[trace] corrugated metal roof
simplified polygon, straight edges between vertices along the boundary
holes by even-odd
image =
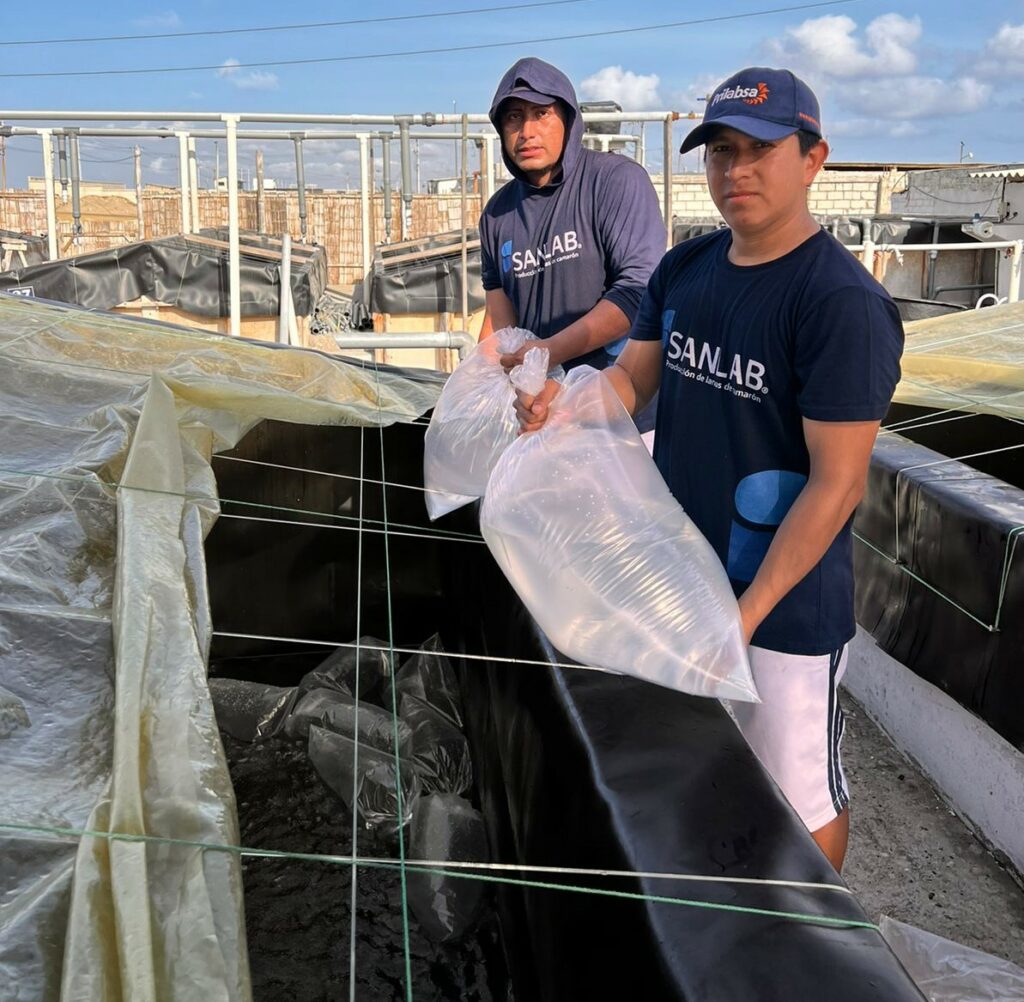
[[[1024,180],[1024,165],[1015,165],[980,171],[974,171],[969,175],[973,178],[1002,178],[1015,181]]]

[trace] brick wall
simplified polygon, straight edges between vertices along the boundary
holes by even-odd
[[[362,277],[359,193],[355,192],[312,192],[307,195],[308,220],[307,239],[323,245],[327,253],[330,283],[350,287]],[[73,244],[71,207],[58,202],[58,241],[62,256],[110,248],[139,239],[134,192],[86,195],[82,199],[82,236],[78,245]],[[857,172],[823,170],[811,191],[810,209],[818,215],[862,215],[890,211],[891,193],[905,186],[905,175],[881,170]],[[400,196],[396,192],[392,199],[392,240],[423,237],[461,227],[461,195],[418,195],[413,198],[411,232],[402,233]],[[0,193],[0,229],[42,235],[46,229],[45,199],[41,191],[11,191]],[[172,189],[146,189],[143,195],[144,236],[148,239],[180,233],[180,196]],[[673,178],[672,214],[684,218],[717,217],[703,174],[683,174]],[[288,231],[297,239],[301,232],[296,191],[266,191],[266,232],[275,235]],[[202,228],[227,226],[227,193],[201,191],[199,198],[199,215]],[[257,229],[256,193],[242,192],[239,196],[239,222],[244,229]],[[371,243],[383,242],[385,236],[383,194],[376,193],[372,201]],[[480,196],[469,196],[467,225],[475,226],[480,210]],[[661,177],[653,176],[653,181],[661,199]]]

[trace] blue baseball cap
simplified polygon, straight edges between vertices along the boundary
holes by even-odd
[[[819,103],[810,88],[790,71],[763,67],[750,67],[735,73],[716,88],[709,97],[702,123],[689,133],[680,148],[680,152],[685,153],[707,142],[717,127],[723,126],[732,128],[758,139],[769,141],[785,138],[800,129],[822,137]]]

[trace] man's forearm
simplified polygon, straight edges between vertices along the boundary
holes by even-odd
[[[608,300],[602,299],[586,314],[546,340],[545,346],[549,349],[552,366],[563,364],[622,338],[629,332],[631,321],[619,307]]]
[[[754,579],[739,600],[742,619],[748,641],[758,627],[790,590],[817,565],[855,508],[863,492],[862,484],[816,482],[812,479],[805,485],[782,522]]]

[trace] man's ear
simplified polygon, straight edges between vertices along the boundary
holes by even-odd
[[[823,138],[809,150],[805,157],[805,186],[809,188],[826,161],[831,149],[828,144]]]

